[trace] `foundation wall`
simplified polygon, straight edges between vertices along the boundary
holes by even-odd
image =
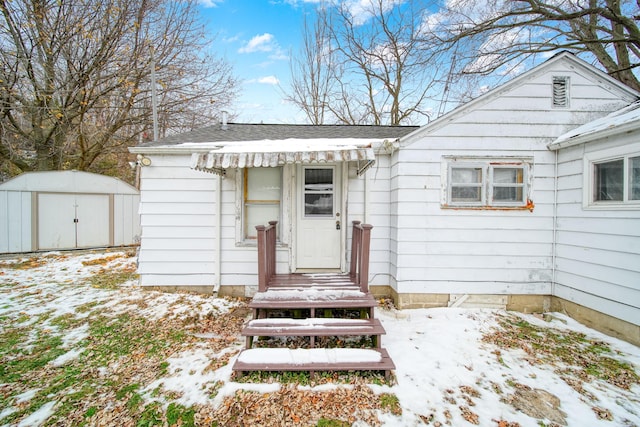
[[[640,325],[636,325],[599,312],[557,297],[546,295],[509,295],[507,299],[506,310],[529,313],[560,312],[593,329],[636,345],[640,347]],[[451,294],[437,294],[405,293],[399,294],[389,286],[371,286],[371,292],[377,298],[392,298],[397,308],[404,309],[447,307],[451,299]],[[170,292],[186,291],[207,294],[213,294],[213,286],[151,286],[143,289]],[[222,286],[217,296],[240,297],[251,297],[257,289],[253,286],[235,285],[237,286]]]

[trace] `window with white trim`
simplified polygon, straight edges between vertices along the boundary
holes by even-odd
[[[531,160],[500,158],[446,158],[446,170],[443,200],[443,205],[447,207],[467,207],[472,208],[481,207],[516,208],[529,206]]]
[[[640,153],[635,153],[612,158],[593,161],[590,168],[591,172],[592,180],[591,202],[596,205],[625,204],[640,204]]]
[[[280,216],[282,193],[282,167],[255,167],[255,168],[244,168],[243,191],[243,239],[250,240],[257,238],[256,225],[267,225],[269,221],[280,221]],[[277,227],[278,230],[282,227]]]

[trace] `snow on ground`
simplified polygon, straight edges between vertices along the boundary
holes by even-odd
[[[403,415],[379,414],[385,426],[460,425],[504,426],[540,426],[541,421],[515,409],[507,400],[519,390],[543,390],[559,398],[559,410],[566,415],[566,423],[570,426],[640,426],[640,387],[635,382],[628,391],[598,380],[583,382],[585,393],[580,393],[558,375],[558,366],[531,362],[531,356],[518,349],[500,349],[482,339],[484,335],[497,328],[501,317],[513,315],[500,310],[451,308],[404,310],[377,309],[376,314],[387,331],[381,342],[396,364],[396,385],[370,385],[375,393],[394,393],[399,399]],[[146,301],[142,313],[152,319],[192,315],[195,310],[206,314],[214,309],[229,309],[228,300],[196,295],[143,292],[133,280],[116,290],[91,287],[88,280],[95,272],[105,268],[132,268],[136,257],[127,258],[117,251],[113,253],[95,252],[40,254],[42,262],[25,269],[0,268],[0,316],[13,316],[24,325],[34,322],[38,314],[52,313],[51,318],[75,311],[77,307],[93,301],[125,312],[129,307],[141,310],[133,301]],[[220,405],[224,398],[242,389],[272,394],[281,388],[279,384],[240,383],[231,381],[231,369],[235,356],[228,363],[213,370],[209,369],[209,361],[241,349],[242,339],[238,338],[216,353],[207,344],[195,345],[169,358],[166,376],[145,386],[148,400],[152,390],[160,386],[178,393],[181,404]],[[610,345],[612,356],[633,366],[637,374],[640,366],[640,348],[592,330],[563,315],[554,313],[551,322],[532,315],[516,314],[536,327],[582,332],[587,338]],[[72,347],[86,336],[87,328],[83,325],[69,331],[63,339],[66,352],[51,363],[55,366],[63,365],[79,355],[79,349]],[[56,402],[51,400],[18,425],[41,425],[54,410]],[[16,397],[14,405],[29,400],[35,391],[28,391]],[[323,385],[312,388],[319,392],[348,385]],[[91,261],[114,255],[114,260],[94,266]],[[0,419],[15,411],[14,407],[0,408]],[[610,412],[610,417],[598,418],[596,407]],[[15,258],[0,262],[19,262],[25,259]],[[207,334],[195,334],[196,338],[207,339]],[[544,425],[552,425],[549,418],[544,420]],[[511,424],[500,424],[500,420],[508,420]],[[215,384],[218,393],[210,393]]]

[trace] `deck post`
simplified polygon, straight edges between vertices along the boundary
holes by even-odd
[[[361,238],[360,239],[361,229],[359,226],[360,222],[356,220],[352,221],[353,225],[352,230],[352,247],[351,254],[350,271],[350,275],[353,281],[357,283],[358,263],[359,254]]]
[[[374,227],[369,224],[363,224],[359,221],[353,221],[352,244],[350,275],[353,281],[359,286],[361,291],[366,293],[369,292],[368,283],[370,240],[371,229]]]
[[[368,281],[369,270],[370,248],[370,238],[371,230],[373,226],[369,224],[362,224],[361,246],[360,251],[359,283],[361,291],[366,293],[369,292]]]
[[[258,266],[258,292],[265,292],[270,280],[275,273],[276,253],[276,227],[277,221],[269,221],[269,226],[259,225],[256,226],[257,234]]]

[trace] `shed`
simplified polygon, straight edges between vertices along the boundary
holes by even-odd
[[[46,171],[24,173],[0,185],[0,226],[3,230],[0,234],[0,253],[29,252],[33,251],[131,245],[138,242],[140,233],[140,222],[138,213],[139,199],[139,191],[132,186],[116,178],[80,171]]]

